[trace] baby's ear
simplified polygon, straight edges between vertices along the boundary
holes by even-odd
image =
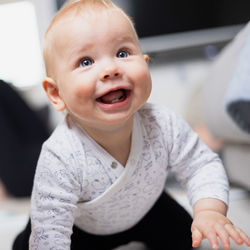
[[[144,58],[147,64],[149,61],[149,56],[146,54],[144,54]]]
[[[63,111],[66,107],[64,102],[60,95],[57,85],[53,79],[49,77],[47,77],[43,80],[42,84],[45,91],[50,101],[54,108],[58,111]]]

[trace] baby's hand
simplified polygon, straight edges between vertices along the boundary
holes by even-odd
[[[239,245],[244,243],[248,246],[250,246],[250,238],[239,228],[233,225],[231,221],[226,217],[222,214],[216,211],[209,210],[205,210],[201,211],[195,215],[193,223],[191,229],[192,233],[193,247],[197,247],[201,245],[202,239],[207,238],[209,241],[213,249],[218,249],[219,247],[218,241],[217,237],[219,237],[221,242],[224,249],[230,249],[230,237]]]

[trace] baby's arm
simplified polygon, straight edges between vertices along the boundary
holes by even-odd
[[[77,179],[77,174],[74,173],[72,166],[74,165],[70,157],[64,157],[63,153],[57,154],[51,150],[43,147],[37,167],[34,184],[31,201],[31,216],[32,230],[30,238],[30,250],[49,250],[47,249],[64,250],[70,250],[70,240],[76,207],[80,190],[79,183]]]
[[[171,122],[169,126],[166,130],[166,141],[168,142],[170,151],[169,156],[169,165],[179,181],[187,188],[189,201],[194,208],[194,220],[191,228],[193,237],[193,247],[199,247],[203,238],[207,238],[214,249],[218,249],[218,242],[217,237],[219,237],[225,249],[229,249],[229,238],[231,238],[238,244],[246,243],[250,247],[250,240],[244,232],[232,224],[226,217],[229,187],[227,177],[221,161],[218,157],[218,155],[214,153],[199,139],[198,135],[194,133],[187,123],[172,112],[171,117]]]
[[[250,238],[239,228],[232,224],[232,222],[226,217],[227,207],[223,202],[217,199],[211,198],[206,198],[198,201],[194,204],[194,218],[193,223],[191,229],[192,233],[193,247],[198,247],[201,243],[202,239],[207,238],[209,241],[213,249],[218,249],[219,247],[217,237],[219,237],[221,242],[224,249],[230,249],[230,243],[229,238],[232,238],[236,243],[240,245],[244,243],[248,246],[250,246]]]

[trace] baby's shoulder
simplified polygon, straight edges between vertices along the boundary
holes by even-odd
[[[67,140],[68,136],[67,136],[69,132],[69,129],[65,121],[61,123],[57,125],[57,126],[51,134],[49,138],[46,140],[44,144],[48,147],[53,146],[59,147],[60,148],[65,146],[66,144],[67,146]]]
[[[59,179],[61,175],[66,178],[77,179],[80,183],[82,179],[80,176],[83,176],[82,171],[86,163],[85,153],[84,149],[81,144],[81,140],[78,138],[77,131],[74,126],[68,123],[66,118],[62,123],[58,124],[54,130],[49,138],[44,142],[39,158],[37,166],[36,175],[41,177],[46,171],[52,176]]]
[[[77,131],[67,118],[65,118],[64,121],[57,125],[57,126],[52,133],[48,139],[44,142],[43,147],[47,149],[48,150],[55,152],[54,153],[62,155],[62,153],[67,152],[67,154],[69,154],[74,151],[75,148],[79,147],[80,141],[79,136],[77,133]]]

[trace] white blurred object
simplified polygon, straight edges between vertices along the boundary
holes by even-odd
[[[18,87],[26,87],[34,85],[41,82],[44,74],[44,70],[42,56],[41,52],[39,35],[36,14],[34,4],[29,1],[20,1],[14,2],[0,4],[0,29],[1,33],[0,46],[0,78],[13,84]]]

